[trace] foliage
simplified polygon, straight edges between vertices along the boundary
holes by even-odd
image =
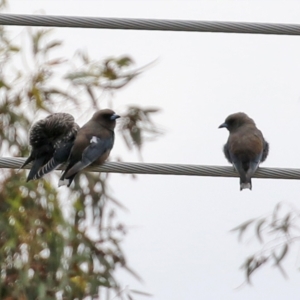
[[[118,297],[123,298],[124,294],[119,283],[115,277],[115,270],[122,268],[139,278],[128,266],[120,244],[126,233],[126,227],[117,221],[115,206],[123,206],[110,195],[108,175],[102,174],[82,173],[75,181],[74,186],[67,191],[58,191],[51,183],[51,177],[44,180],[25,183],[26,171],[16,172],[1,169],[0,174],[0,266],[1,270],[0,285],[0,298],[5,300],[20,299],[82,299],[86,297],[96,297],[100,287],[114,290]],[[60,49],[62,42],[49,39],[50,30],[28,30],[30,50],[10,42],[5,29],[1,26],[0,31],[0,110],[1,114],[0,133],[1,155],[27,156],[29,152],[27,137],[29,128],[38,114],[47,114],[58,111],[63,102],[83,112],[87,104],[95,110],[101,108],[98,100],[103,90],[112,94],[130,82],[141,72],[133,69],[133,60],[127,56],[96,61],[90,59],[86,53],[79,52],[71,68],[67,60],[53,56],[53,50]],[[148,136],[156,137],[158,132],[156,126],[150,119],[150,115],[158,110],[132,106],[123,114],[124,120],[130,120],[122,125],[121,134],[126,136],[126,143],[129,149],[135,147],[140,151],[144,141],[141,137],[146,131]],[[62,72],[66,73],[60,81],[59,87],[55,83]],[[22,56],[27,58],[23,64],[15,61]],[[74,67],[79,57],[80,68]],[[132,293],[128,292],[126,296],[132,300]],[[67,88],[71,84],[72,92]]]
[[[157,128],[151,119],[151,114],[158,112],[160,110],[153,108],[147,108],[143,109],[135,105],[128,106],[128,112],[121,120],[120,131],[125,142],[129,150],[132,150],[132,146],[136,146],[140,152],[145,140],[150,140],[162,134],[161,130]],[[134,144],[131,144],[133,140]]]
[[[253,272],[268,264],[278,269],[285,278],[287,277],[286,273],[282,265],[284,260],[289,252],[292,246],[299,241],[300,227],[300,211],[289,205],[281,203],[278,203],[275,207],[272,213],[271,213],[266,216],[249,220],[231,230],[238,233],[238,238],[240,243],[245,236],[248,229],[252,227],[257,241],[259,242],[260,248],[256,253],[246,258],[242,266],[242,268],[245,272],[247,282],[251,284],[251,279]]]

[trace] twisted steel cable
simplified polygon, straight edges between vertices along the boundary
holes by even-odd
[[[174,164],[139,163],[111,162],[107,162],[100,166],[94,166],[87,169],[88,171],[95,172],[121,173],[138,174],[174,175],[200,176],[223,177],[238,177],[237,173],[231,166],[214,166],[196,165]],[[254,174],[253,178],[285,179],[300,179],[300,169],[282,168],[259,168],[257,172]],[[18,169],[24,162],[26,158],[14,158],[7,157],[3,158],[0,158],[0,168],[7,168]],[[31,163],[24,168],[28,169],[31,167]]]
[[[143,19],[115,18],[82,17],[70,16],[38,15],[10,14],[0,14],[0,25],[36,26],[55,27],[97,28],[107,29],[136,30],[148,30],[171,31],[207,32],[234,33],[264,34],[287,35],[300,35],[300,24],[261,23],[241,22],[228,22],[206,21],[182,20]]]

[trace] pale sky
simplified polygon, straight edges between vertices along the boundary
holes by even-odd
[[[143,152],[144,162],[213,165],[228,165],[221,150],[229,134],[225,129],[219,130],[219,126],[229,114],[241,111],[252,117],[270,144],[270,155],[262,166],[300,168],[300,144],[299,139],[300,117],[300,37],[296,36],[171,32],[57,28],[53,36],[64,40],[63,56],[71,56],[78,48],[87,49],[91,56],[100,59],[108,56],[128,54],[141,66],[158,58],[156,64],[126,88],[116,93],[113,108],[117,111],[129,103],[160,107],[163,111],[154,118],[165,130],[165,135],[157,140],[146,145]],[[253,285],[236,289],[244,280],[244,275],[239,269],[245,258],[259,248],[258,243],[248,239],[248,244],[238,244],[236,236],[228,231],[244,221],[270,212],[279,201],[289,201],[299,207],[300,181],[253,179],[253,191],[239,191],[239,180],[235,178],[222,178],[140,175],[135,181],[128,176],[113,174],[111,182],[115,196],[128,208],[129,213],[118,212],[130,229],[123,245],[128,263],[144,280],[143,285],[124,273],[120,274],[121,281],[131,288],[153,293],[153,300],[212,299],[300,299],[298,247],[284,263],[290,279],[286,281],[277,269],[270,266],[258,271],[253,277]],[[300,23],[300,1],[79,1],[48,1],[10,0],[9,13],[25,13],[42,12],[52,15],[177,19],[196,20]],[[137,161],[137,155],[126,153],[122,140],[117,138],[113,154],[122,156],[125,161]],[[138,300],[147,298],[136,296]]]

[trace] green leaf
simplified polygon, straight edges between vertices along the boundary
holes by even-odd
[[[0,88],[3,88],[10,89],[10,86],[6,84],[3,80],[0,80]]]
[[[130,57],[124,56],[126,57],[123,57],[119,59],[116,60],[116,62],[120,67],[127,66],[131,65],[133,62],[133,61]]]
[[[20,50],[20,48],[16,46],[11,45],[10,47],[9,45],[9,51],[15,52],[19,52]]]

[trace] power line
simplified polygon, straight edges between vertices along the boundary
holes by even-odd
[[[168,31],[204,32],[235,33],[262,34],[287,35],[300,35],[300,25],[296,24],[264,23],[238,22],[227,22],[205,21],[183,20],[144,19],[116,18],[80,17],[72,16],[37,15],[5,14],[0,14],[0,25],[34,26],[57,27],[93,28],[130,30],[145,30]]]
[[[232,167],[226,166],[213,166],[199,165],[177,164],[140,163],[111,162],[107,162],[102,165],[88,168],[87,170],[93,172],[121,173],[136,174],[174,175],[203,176],[220,177],[238,177],[237,173]],[[259,168],[252,178],[284,179],[300,179],[300,169],[284,168]],[[0,158],[0,168],[7,168],[18,169],[24,162],[26,158],[14,158],[7,157],[3,158]],[[30,164],[24,168],[30,169],[31,165]]]

